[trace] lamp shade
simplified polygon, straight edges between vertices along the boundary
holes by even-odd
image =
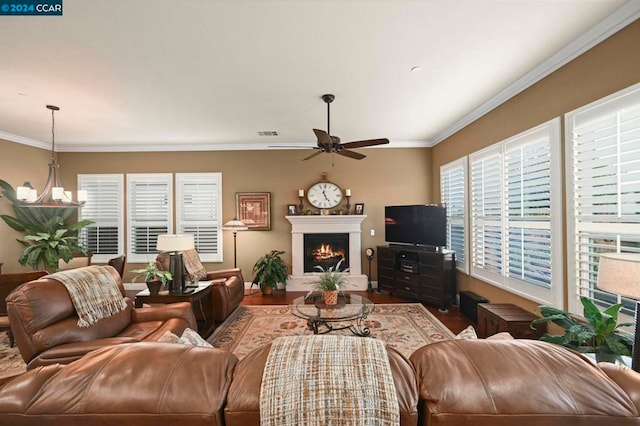
[[[617,253],[615,254],[604,254],[600,256],[597,283],[597,287],[605,291],[636,299],[640,299],[640,253]]]
[[[194,239],[193,235],[185,234],[165,234],[161,235],[158,235],[157,244],[157,251],[183,251],[187,250],[194,249]]]
[[[223,230],[234,231],[234,232],[247,230],[248,228],[244,223],[236,218],[233,219],[225,223],[222,227]]]

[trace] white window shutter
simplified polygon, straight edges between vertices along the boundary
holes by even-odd
[[[190,234],[194,235],[195,246],[199,253],[201,261],[210,262],[222,262],[221,213],[221,196],[222,192],[221,183],[221,173],[178,173],[176,177],[177,206],[176,225],[179,233]]]

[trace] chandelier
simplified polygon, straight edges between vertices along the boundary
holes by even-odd
[[[46,108],[51,110],[52,120],[52,137],[51,160],[49,164],[49,172],[46,184],[40,196],[39,197],[36,190],[28,186],[22,186],[17,188],[16,193],[16,197],[19,201],[21,206],[26,207],[50,207],[54,208],[65,207],[80,207],[84,205],[87,199],[87,191],[81,190],[77,191],[77,201],[73,201],[71,192],[64,190],[59,178],[59,166],[57,159],[55,148],[55,118],[54,113],[61,108],[53,105],[47,105]]]

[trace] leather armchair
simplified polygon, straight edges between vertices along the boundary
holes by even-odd
[[[209,271],[203,280],[212,281],[213,320],[218,323],[223,322],[241,303],[244,297],[244,280],[240,268],[233,268],[216,271]],[[169,253],[164,252],[157,255],[156,262],[158,269],[165,270],[169,270]]]
[[[77,326],[78,317],[67,289],[59,282],[53,279],[43,278],[28,282],[15,289],[7,298],[7,310],[11,326],[17,346],[29,369],[39,366],[57,363],[67,364],[96,349],[107,346],[144,341],[157,341],[167,330],[179,335],[187,328],[197,329],[196,321],[190,303],[185,302],[134,310],[132,299],[125,297],[122,281],[117,271],[112,266],[103,266],[114,278],[126,303],[125,310],[102,320],[90,327],[82,328]]]

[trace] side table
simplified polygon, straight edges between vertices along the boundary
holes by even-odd
[[[533,339],[539,339],[546,331],[546,324],[537,324],[535,331],[530,328],[531,322],[538,317],[532,313],[512,304],[502,304],[480,303],[477,310],[478,320],[478,333],[479,337],[484,338],[500,332],[509,332],[514,338]]]
[[[171,294],[165,290],[156,295],[150,295],[148,289],[138,292],[135,297],[135,308],[141,308],[144,303],[151,304],[167,304],[187,301],[191,303],[198,325],[198,332],[205,340],[214,330],[213,309],[212,286],[210,281],[206,282],[200,282],[198,286],[191,293],[183,294]]]

